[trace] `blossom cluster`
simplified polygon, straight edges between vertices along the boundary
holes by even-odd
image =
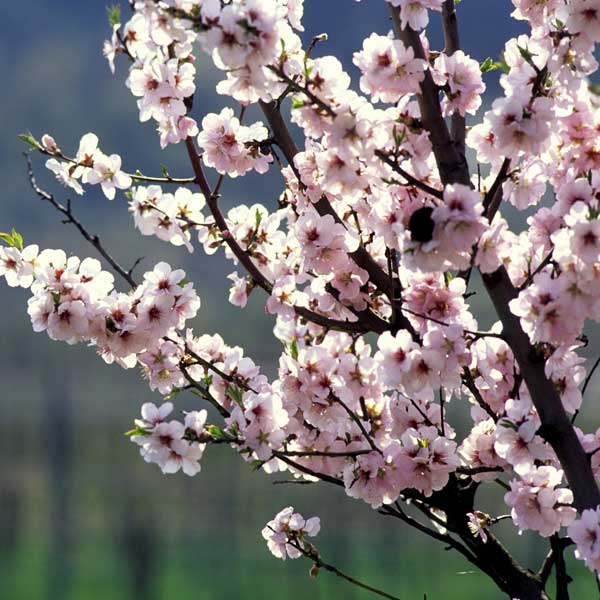
[[[298,72],[303,67],[299,56],[300,40],[291,28],[302,29],[300,21],[303,11],[303,0],[238,0],[222,5],[217,1],[167,3],[138,0],[133,3],[134,15],[123,27],[120,22],[114,25],[112,38],[104,43],[104,53],[113,72],[115,56],[124,53],[132,62],[127,83],[132,94],[137,98],[141,121],[156,120],[162,148],[198,133],[197,122],[187,114],[195,91],[196,58],[193,47],[197,42],[202,50],[211,57],[215,66],[226,73],[226,78],[216,86],[219,93],[230,95],[244,104],[277,97],[286,88],[268,68],[277,60],[289,62],[291,72]]]
[[[126,190],[132,186],[132,177],[121,170],[122,163],[121,158],[118,154],[106,155],[98,147],[98,137],[92,133],[88,133],[81,138],[78,150],[74,159],[64,158],[51,135],[42,136],[42,147],[46,153],[57,156],[47,160],[46,167],[53,172],[56,178],[61,184],[74,190],[77,194],[81,195],[85,192],[82,184],[100,185],[103,193],[110,200],[114,200],[117,189]]]
[[[36,244],[21,249],[13,247],[0,249],[0,271],[10,285],[30,288],[32,295],[28,301],[28,310],[34,331],[46,331],[50,338],[72,344],[86,342],[96,346],[103,359],[109,363],[115,362],[128,369],[140,362],[144,364],[146,355],[162,345],[164,337],[184,327],[186,321],[195,316],[201,304],[192,284],[185,281],[185,272],[179,269],[173,270],[164,262],[158,263],[153,270],[145,273],[143,282],[129,293],[121,293],[114,289],[114,276],[102,269],[99,261],[92,258],[67,257],[64,251],[47,249],[40,252]]]
[[[312,517],[308,519],[304,519],[299,513],[295,513],[293,507],[287,507],[282,510],[275,516],[273,520],[269,521],[262,531],[263,538],[267,541],[267,545],[271,553],[277,558],[284,560],[288,557],[294,559],[302,556],[306,543],[305,537],[315,537],[320,532],[320,521],[318,517]]]
[[[133,216],[135,225],[142,235],[153,235],[176,246],[185,246],[191,253],[193,249],[191,242],[191,231],[210,225],[208,219],[202,212],[206,202],[202,193],[194,193],[188,188],[179,186],[174,193],[165,193],[158,184],[148,186],[137,186],[129,191],[129,210]]]
[[[202,122],[202,127],[198,140],[199,146],[204,150],[203,161],[206,166],[214,168],[220,173],[234,177],[245,174],[253,169],[260,173],[265,173],[273,159],[268,147],[263,144],[268,136],[268,131],[259,121],[248,127],[241,125],[238,118],[234,117],[232,109],[224,108],[219,115],[211,114],[205,116]]]
[[[600,508],[583,510],[580,517],[573,521],[568,529],[568,535],[576,545],[575,555],[578,559],[583,560],[589,569],[597,573],[600,571]]]
[[[146,461],[158,464],[164,473],[196,474],[207,442],[227,443],[255,467],[308,480],[333,479],[351,496],[378,508],[414,495],[424,506],[449,484],[471,477],[478,484],[504,476],[510,482],[504,498],[515,527],[549,537],[568,527],[579,557],[595,570],[600,564],[598,509],[577,516],[559,458],[544,437],[540,415],[500,322],[481,332],[469,301],[468,283],[473,268],[487,275],[504,268],[514,289],[508,306],[544,363],[544,374],[555,387],[565,412],[574,417],[581,407],[586,378],[582,333],[587,320],[600,321],[600,102],[586,79],[598,68],[593,45],[600,40],[600,11],[593,0],[513,0],[515,18],[529,22],[531,31],[507,42],[500,62],[480,64],[462,51],[433,50],[425,32],[431,11],[442,11],[443,0],[388,0],[402,28],[411,27],[419,43],[372,33],[352,57],[360,73],[357,87],[336,57],[301,48],[303,0],[134,0],[131,20],[116,25],[104,49],[112,67],[116,53],[131,59],[127,85],[137,100],[141,121],[156,121],[162,147],[185,140],[196,170],[206,167],[220,174],[217,192],[194,192],[183,184],[170,194],[159,185],[131,187],[133,178],[122,171],[119,155],[104,156],[93,133],[85,135],[73,160],[63,156],[53,139],[45,135],[38,149],[51,157],[46,164],[62,183],[82,194],[82,184],[100,184],[108,199],[126,189],[136,229],[192,251],[196,241],[208,256],[222,248],[233,265],[229,301],[242,309],[255,288],[266,291],[265,312],[275,316],[274,334],[285,346],[271,381],[240,347],[227,345],[219,335],[196,335],[185,323],[198,312],[200,300],[183,272],[160,262],[130,294],[118,293],[98,262],[14,243],[0,250],[0,272],[10,286],[31,287],[29,309],[34,329],[69,343],[91,342],[106,360],[128,367],[140,365],[151,389],[171,398],[190,385],[223,416],[223,428],[208,428],[204,410],[167,421],[174,405],[146,403],[131,435]],[[449,184],[430,129],[421,87],[431,84],[440,98],[439,115],[455,126],[481,108],[485,72],[499,67],[502,94],[466,133],[466,144],[476,153],[479,175]],[[222,213],[217,196],[225,179],[266,172],[276,159],[284,180],[277,207],[242,204]],[[271,551],[279,558],[300,556],[320,527],[317,517],[306,520],[287,507],[262,531]],[[192,115],[198,47],[224,75],[216,90],[241,104],[239,114],[229,107],[203,116],[199,127]],[[301,149],[268,118],[288,96],[292,101],[291,119],[305,138]],[[470,404],[470,428],[461,439],[450,422],[446,406],[463,398]],[[600,476],[600,436],[575,429],[596,477]],[[515,234],[502,214],[502,198],[527,215],[527,230]],[[464,516],[484,543],[494,519],[477,510]],[[247,105],[261,104],[271,130],[260,121],[243,125]]]
[[[140,452],[146,462],[158,464],[164,474],[177,473],[180,469],[187,475],[192,476],[201,471],[200,462],[206,445],[198,441],[202,439],[207,414],[206,410],[189,412],[185,416],[184,424],[176,420],[167,421],[166,419],[173,410],[173,403],[166,402],[157,408],[153,403],[145,403],[141,408],[142,419],[136,420],[136,426],[131,439],[140,446]]]
[[[118,54],[126,54],[131,61],[129,76],[126,83],[132,94],[137,98],[140,120],[144,122],[152,119],[156,122],[162,148],[198,133],[197,122],[188,116],[188,102],[194,94],[196,69],[194,63],[193,44],[196,39],[195,33],[176,20],[167,17],[156,3],[135,0],[133,17],[123,26],[119,23],[114,24],[111,40],[105,41],[104,52],[114,73],[114,58]]]
[[[545,466],[528,471],[526,475],[519,480],[511,480],[511,489],[505,496],[505,501],[511,509],[513,520],[520,530],[532,529],[540,533],[543,537],[548,537],[558,532],[561,527],[571,525],[576,515],[575,509],[570,505],[574,499],[571,491],[565,488],[556,488],[561,483],[563,472],[551,466]]]

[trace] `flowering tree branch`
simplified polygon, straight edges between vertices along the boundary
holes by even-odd
[[[84,239],[92,245],[106,261],[114,271],[132,287],[136,287],[136,283],[132,277],[131,272],[134,269],[127,270],[120,265],[103,246],[98,235],[89,232],[87,229],[73,214],[70,201],[68,201],[66,206],[55,199],[53,195],[41,188],[37,183],[29,154],[23,153],[27,163],[27,170],[29,182],[32,189],[41,199],[47,202],[51,205],[59,212],[65,216],[64,224],[73,224],[77,229]]]
[[[230,272],[229,302],[243,309],[255,287],[267,293],[265,311],[275,317],[274,336],[283,344],[275,378],[268,378],[242,348],[228,345],[219,334],[196,334],[186,323],[200,310],[200,298],[182,270],[160,261],[136,283],[130,270],[123,269],[65,206],[37,186],[29,164],[31,187],[73,224],[131,289],[123,294],[97,260],[27,244],[16,230],[0,233],[0,274],[10,286],[31,289],[28,311],[34,329],[64,342],[93,344],[104,361],[128,368],[140,366],[151,388],[165,396],[161,406],[146,402],[129,434],[144,458],[168,473],[198,474],[206,445],[229,446],[254,468],[274,473],[288,470],[297,482],[326,482],[459,552],[513,599],[546,600],[549,576],[555,570],[557,599],[568,598],[569,577],[563,552],[572,539],[576,554],[592,571],[600,571],[600,510],[598,434],[572,426],[599,360],[587,372],[580,354],[586,318],[600,322],[598,271],[600,260],[600,151],[597,147],[598,102],[585,81],[596,68],[593,45],[600,40],[600,13],[586,0],[544,3],[513,0],[515,18],[529,22],[532,33],[507,42],[502,61],[478,63],[461,49],[456,7],[452,0],[388,0],[396,35],[371,34],[352,58],[360,73],[359,94],[336,56],[316,56],[317,35],[304,51],[300,37],[302,0],[131,2],[131,18],[123,25],[119,11],[109,11],[112,33],[103,50],[113,71],[118,54],[129,58],[127,85],[136,99],[141,121],[155,122],[160,145],[184,144],[194,177],[156,177],[122,171],[120,155],[103,153],[95,133],[84,134],[75,153],[63,153],[52,136],[21,135],[32,151],[40,152],[59,182],[79,195],[97,185],[109,201],[124,191],[137,230],[192,252],[199,246],[209,256],[220,249],[243,273]],[[307,539],[319,533],[319,520],[305,519],[288,506],[262,531],[270,551],[278,558],[308,556],[315,565],[390,599],[324,562]],[[277,209],[243,204],[224,212],[220,199],[226,179],[267,172],[275,162],[284,182]],[[537,573],[515,561],[492,528],[509,517],[518,531],[532,530],[550,541],[550,553]],[[196,117],[196,46],[224,74],[216,89],[242,107]],[[472,311],[468,282],[473,268],[479,270],[498,322],[482,332]],[[475,115],[482,104],[485,74],[500,67],[503,94],[467,132],[466,114]],[[522,211],[538,203],[550,185],[556,199],[527,218],[528,229],[516,234],[502,215],[506,201]],[[219,424],[206,424],[206,409],[171,417],[177,395],[186,390],[216,408]],[[494,517],[478,509],[478,490],[487,483],[509,508],[509,514]],[[435,51],[425,34],[431,10],[440,12],[446,48]],[[469,402],[471,430],[458,436],[448,403]],[[293,139],[281,108],[289,99],[292,122],[303,132],[303,147]],[[466,145],[477,153],[477,190],[471,182]],[[259,104],[266,122],[247,123],[248,105]]]

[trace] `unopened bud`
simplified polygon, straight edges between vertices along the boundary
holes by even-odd
[[[54,154],[59,152],[59,149],[53,137],[48,134],[44,134],[41,139],[41,143],[44,149],[50,153]]]

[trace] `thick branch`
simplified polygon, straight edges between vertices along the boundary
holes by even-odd
[[[506,158],[503,162],[497,176],[489,190],[486,194],[483,201],[484,214],[490,223],[491,223],[502,202],[503,194],[503,189],[502,185],[507,177],[511,162],[510,158]]]
[[[479,568],[495,581],[499,587],[513,598],[517,597],[523,600],[547,600],[540,581],[537,576],[521,567],[493,534],[488,529],[486,542],[472,534],[468,526],[467,513],[473,511],[474,496],[477,486],[471,482],[466,485],[452,475],[446,487],[432,496],[430,502],[445,512],[447,520],[447,528],[459,536],[472,553],[477,557]]]
[[[567,572],[564,556],[565,542],[555,534],[549,539],[554,557],[554,561],[556,582],[556,595],[555,600],[569,600],[568,584],[573,580],[571,578]]]
[[[294,168],[294,158],[299,151],[281,114],[276,102],[267,103],[261,101],[260,104],[271,129],[274,138],[284,154],[289,165]],[[357,250],[349,254],[355,264],[369,273],[370,281],[379,289],[385,293],[391,300],[400,296],[400,292],[390,279],[388,274],[377,264],[365,248],[361,244]],[[328,215],[332,216],[337,223],[344,224],[326,197],[322,196],[314,205],[321,216]],[[406,317],[400,315],[399,320],[399,326],[410,331],[412,335],[416,335],[414,329]]]
[[[521,326],[519,318],[511,313],[508,302],[517,297],[517,291],[512,284],[505,269],[501,267],[494,274],[482,274],[484,283],[503,325],[503,333],[516,359],[542,423],[539,433],[552,447],[558,457],[574,495],[574,503],[579,511],[589,508],[594,508],[600,504],[600,493],[588,458],[568,418],[556,389],[546,376],[544,370],[544,358],[535,350]]]
[[[442,19],[445,47],[445,53],[450,56],[460,49],[460,42],[457,15],[456,13],[455,0],[445,0],[442,9]],[[452,138],[460,152],[464,153],[465,149],[466,127],[466,121],[465,117],[461,115],[459,111],[455,111],[452,115],[451,120],[451,130]]]
[[[516,359],[542,423],[540,433],[556,452],[575,497],[575,506],[580,510],[597,507],[600,503],[600,493],[591,469],[590,463],[565,412],[560,398],[554,386],[545,376],[543,359],[535,350],[521,326],[519,319],[511,312],[508,303],[518,294],[502,266],[496,273],[482,275],[485,285],[503,325],[503,333]],[[424,126],[429,131],[442,182],[446,184],[457,182],[469,184],[469,171],[465,156],[457,151],[451,140],[440,110],[438,93],[430,74],[426,72],[419,99]],[[426,58],[418,33],[409,28],[402,29],[397,8],[390,7],[398,35],[408,47],[412,47],[417,57]],[[490,196],[489,206],[497,204],[496,196],[501,193],[501,176],[497,180],[497,189]],[[509,165],[506,161],[501,172],[506,172]],[[488,205],[488,218],[490,213]]]
[[[444,184],[459,183],[466,185],[470,184],[468,168],[464,152],[460,152],[460,144],[456,145],[451,137],[442,114],[439,98],[439,89],[434,82],[430,71],[426,70],[420,86],[421,92],[418,97],[422,123],[429,134],[441,180]],[[419,34],[410,27],[402,28],[398,7],[389,6],[397,35],[404,45],[413,49],[416,58],[426,60],[425,52]]]

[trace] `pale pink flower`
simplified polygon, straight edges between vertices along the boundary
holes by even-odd
[[[121,171],[121,159],[118,155],[114,154],[110,156],[103,155],[95,156],[93,166],[85,176],[85,182],[93,185],[100,184],[104,195],[110,200],[114,200],[116,189],[126,190],[131,187],[132,181],[130,176]]]
[[[505,494],[505,501],[511,509],[511,515],[515,524],[522,531],[528,529],[536,530],[542,537],[548,537],[558,532],[561,527],[570,525],[576,517],[576,510],[569,505],[573,502],[573,495],[570,489],[556,487],[561,483],[563,475],[562,471],[550,466],[544,466],[533,469],[524,475],[520,480],[512,480],[510,484],[511,490]]]
[[[579,518],[573,521],[568,528],[568,535],[576,545],[575,555],[579,560],[583,560],[588,568],[596,573],[600,571],[600,508],[584,510]]]
[[[298,513],[294,513],[293,507],[287,507],[278,513],[273,520],[269,521],[262,531],[262,536],[266,541],[270,552],[277,558],[284,560],[288,557],[294,559],[300,557],[302,553],[299,548],[304,548],[306,543],[305,537],[314,537],[320,532],[320,521],[318,517],[312,517],[306,520]]]

